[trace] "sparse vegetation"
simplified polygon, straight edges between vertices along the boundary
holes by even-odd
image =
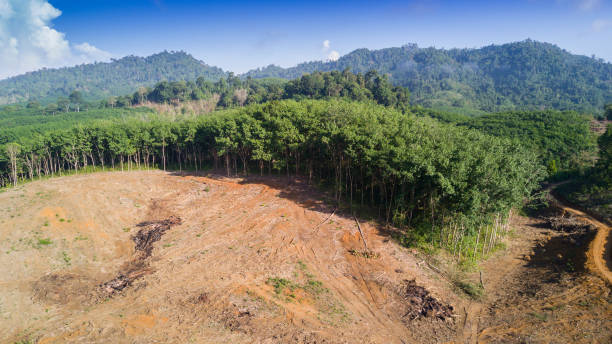
[[[71,261],[72,259],[68,256],[67,252],[63,251],[61,253],[61,257],[64,262],[67,266],[69,266],[71,265]]]
[[[51,245],[53,242],[48,238],[39,238],[37,242],[39,246],[44,246]]]
[[[458,288],[464,293],[473,299],[477,300],[481,299],[484,293],[484,289],[478,284],[470,281],[460,280],[454,280],[454,285]]]
[[[309,272],[306,266],[302,261],[298,261],[296,267],[295,278],[300,279],[304,279],[304,283],[298,283],[284,278],[276,277],[268,278],[266,284],[271,285],[274,289],[276,295],[287,297],[287,301],[293,300],[296,297],[294,292],[299,289],[303,290],[316,299],[321,294],[329,291],[324,287],[322,282],[315,280],[313,274]]]
[[[296,289],[300,288],[300,286],[289,280],[283,278],[275,277],[271,277],[265,282],[274,288],[276,295],[281,296],[281,295],[288,298],[287,300],[295,298],[295,296],[293,293]]]
[[[81,234],[77,235],[74,239],[74,241],[82,241],[87,240],[89,239],[85,236]]]
[[[378,258],[380,255],[375,252],[363,250],[360,250],[350,249],[349,252],[352,255],[358,257],[366,258],[369,259],[374,258]]]

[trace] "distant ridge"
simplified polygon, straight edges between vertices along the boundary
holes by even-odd
[[[477,49],[452,49],[420,48],[415,44],[377,50],[358,49],[332,62],[317,61],[302,63],[292,68],[283,68],[272,65],[250,71],[244,75],[256,78],[272,77],[290,79],[312,72],[350,69],[354,72],[364,73],[372,69],[389,75],[392,83],[410,88],[413,103],[436,108],[467,108],[491,111],[522,109],[540,109],[547,108],[601,113],[604,104],[612,101],[612,64],[599,59],[572,54],[552,44],[526,40],[502,45],[492,45]]]
[[[132,93],[140,86],[151,86],[160,81],[193,80],[200,76],[210,80],[217,80],[227,75],[222,69],[209,66],[184,52],[169,52],[165,51],[148,57],[129,56],[106,63],[95,63],[55,69],[44,69],[5,79],[0,81],[0,104],[23,102],[33,99],[43,103],[54,102],[58,97],[67,96],[74,90],[80,90],[87,100],[95,100]]]
[[[414,44],[377,50],[358,49],[334,61],[318,61],[306,62],[290,68],[284,68],[273,65],[249,71],[240,77],[294,79],[306,73],[349,69],[363,73],[373,69],[388,75],[393,84],[407,87],[410,91],[412,104],[453,111],[501,111],[525,109],[547,109],[572,110],[588,113],[602,113],[604,104],[612,102],[612,64],[596,58],[572,54],[552,44],[527,40],[519,42],[488,46],[476,49],[451,49],[421,48]],[[87,64],[71,67],[39,70],[0,81],[0,104],[23,102],[34,99],[42,103],[54,102],[60,95],[65,97],[75,90],[80,90],[88,101],[133,93],[140,86],[151,86],[162,80],[174,81],[181,80],[193,81],[200,76],[211,81],[226,77],[227,73],[220,68],[209,66],[184,52],[164,52],[146,57],[129,56],[106,63]]]

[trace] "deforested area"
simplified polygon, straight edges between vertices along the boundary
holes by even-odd
[[[303,344],[574,343],[612,343],[612,98],[611,3],[595,0],[496,2],[485,5],[478,1],[272,2],[164,0],[100,1],[0,0],[0,344],[94,343]]]

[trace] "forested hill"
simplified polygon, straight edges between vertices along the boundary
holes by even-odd
[[[376,50],[358,49],[333,62],[313,61],[286,69],[273,65],[248,72],[240,77],[296,79],[306,73],[350,69],[364,74],[371,70],[387,74],[394,85],[407,87],[411,91],[411,104],[457,112],[528,110],[555,109],[601,114],[605,103],[612,103],[612,64],[599,59],[571,54],[554,45],[527,40],[520,42],[490,46],[477,49],[450,49],[420,48],[414,45]],[[228,75],[223,70],[207,65],[184,52],[163,52],[146,58],[130,56],[107,63],[97,63],[57,69],[44,69],[0,81],[0,105],[35,100],[43,104],[53,102],[59,97],[66,97],[75,90],[79,90],[86,100],[100,100],[132,93],[142,86],[152,86],[161,81],[193,81],[201,76],[204,80],[215,81]]]
[[[291,79],[315,71],[343,70],[348,67],[354,72],[366,72],[372,69],[388,74],[393,84],[407,87],[410,91],[413,104],[444,109],[455,107],[491,111],[501,111],[521,109],[543,109],[574,110],[593,113],[601,113],[605,103],[612,102],[612,64],[599,59],[572,54],[552,44],[528,40],[504,45],[493,45],[477,49],[452,49],[420,48],[414,44],[401,47],[376,50],[358,49],[334,61],[325,62],[319,61],[304,63],[286,69],[273,65],[248,72],[246,76],[256,78],[273,77]]]
[[[129,56],[106,63],[83,64],[78,66],[55,69],[45,69],[2,80],[0,80],[0,104],[4,104],[34,100],[44,103],[55,101],[59,97],[66,97],[75,90],[79,90],[87,100],[97,100],[131,93],[142,86],[151,86],[162,80],[174,81],[183,80],[194,80],[201,76],[208,80],[214,81],[226,76],[225,72],[219,68],[209,66],[184,52],[163,52],[146,57]]]

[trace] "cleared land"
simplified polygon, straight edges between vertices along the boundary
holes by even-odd
[[[564,233],[545,228],[542,220],[516,217],[514,234],[508,248],[484,264],[483,277],[486,293],[481,301],[472,301],[451,285],[449,275],[431,269],[418,252],[396,245],[388,233],[375,224],[338,212],[323,194],[297,180],[267,178],[237,179],[182,175],[153,171],[149,172],[103,173],[66,177],[31,183],[0,194],[0,342],[27,340],[40,343],[88,342],[147,343],[153,342],[236,343],[412,343],[465,342],[607,342],[612,332],[610,287],[601,279],[587,270],[585,252],[595,233]]]

